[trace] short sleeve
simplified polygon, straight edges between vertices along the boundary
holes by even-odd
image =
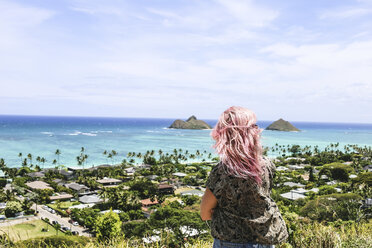
[[[219,198],[218,189],[218,184],[220,180],[220,176],[218,172],[218,165],[217,165],[213,167],[210,173],[206,183],[206,187],[208,187],[216,198],[218,199]]]

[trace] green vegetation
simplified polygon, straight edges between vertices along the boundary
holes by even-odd
[[[7,202],[9,215],[30,211],[32,202],[47,203],[59,214],[70,218],[86,228],[95,238],[85,238],[72,236],[40,238],[29,234],[21,235],[31,240],[15,242],[13,246],[22,247],[98,247],[210,247],[212,243],[209,227],[199,217],[200,197],[196,195],[182,195],[185,190],[198,190],[204,188],[209,172],[218,160],[205,151],[188,152],[181,149],[176,149],[167,153],[162,151],[130,152],[120,164],[115,163],[119,153],[105,150],[103,154],[113,165],[74,171],[70,178],[55,170],[49,170],[41,180],[49,184],[54,190],[36,190],[32,193],[28,192],[26,183],[35,180],[26,173],[40,171],[37,165],[32,165],[33,157],[42,164],[41,157],[27,156],[27,160],[22,159],[23,167],[19,169],[8,168],[0,158],[0,167],[9,179],[13,179],[12,190],[0,190],[0,202]],[[372,173],[362,169],[372,163],[372,151],[370,147],[347,146],[340,148],[336,142],[321,150],[317,147],[292,145],[282,146],[278,144],[264,151],[277,155],[274,162],[278,169],[274,172],[272,195],[286,221],[288,231],[290,235],[287,243],[276,247],[371,247],[372,208],[368,199],[372,198]],[[65,210],[80,202],[58,201],[51,205],[49,197],[53,194],[65,192],[78,197],[78,193],[66,187],[54,179],[83,184],[91,190],[97,190],[102,201],[90,208]],[[106,187],[96,181],[105,178],[119,179],[119,184]],[[56,225],[52,229],[44,222],[47,235],[61,234],[60,226]],[[77,160],[83,167],[89,157],[82,147]],[[13,236],[5,232],[0,237],[2,244],[10,243],[16,241]],[[287,195],[293,191],[303,196],[295,200]],[[58,161],[59,151],[55,160],[56,167],[62,168]],[[21,200],[15,195],[22,195],[26,200]],[[135,162],[140,160],[144,163],[139,166]],[[3,215],[6,210],[0,210]],[[38,227],[39,232],[44,227]]]
[[[0,227],[0,235],[4,235],[8,236],[11,240],[16,241],[29,239],[33,239],[39,237],[43,237],[56,235],[56,233],[51,225],[48,224],[41,220],[34,220],[32,221],[27,221],[23,223],[7,227]],[[58,235],[64,236],[65,234],[61,232],[58,232]]]
[[[98,217],[95,223],[95,230],[97,239],[101,241],[113,239],[119,236],[121,232],[121,221],[117,213],[114,213],[111,209],[110,211]]]

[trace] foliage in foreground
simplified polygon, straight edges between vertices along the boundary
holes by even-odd
[[[365,223],[358,225],[352,222],[334,222],[326,225],[316,222],[309,222],[309,220],[304,219],[300,221],[292,220],[295,224],[296,229],[290,229],[290,237],[287,243],[275,246],[279,248],[311,248],[315,247],[330,248],[367,248],[372,247],[372,223]],[[170,247],[167,243],[167,235],[162,237],[161,241],[151,244],[145,244],[140,240],[136,240],[121,238],[113,239],[102,242],[84,237],[68,236],[54,236],[23,241],[12,244],[8,243],[5,247],[25,248],[52,248],[56,247],[61,248],[73,247],[78,248],[127,248],[132,247],[147,248]],[[212,238],[204,240],[196,239],[190,243],[186,243],[184,247],[195,248],[208,248],[212,247]],[[287,217],[288,222],[291,218]]]

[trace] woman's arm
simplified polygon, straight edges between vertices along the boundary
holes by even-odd
[[[202,198],[200,208],[200,215],[202,220],[211,220],[212,216],[213,210],[217,205],[217,200],[215,196],[213,194],[211,190],[207,187],[205,192]]]

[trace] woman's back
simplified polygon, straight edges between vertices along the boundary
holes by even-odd
[[[286,226],[277,206],[270,196],[271,191],[273,174],[275,167],[273,163],[267,158],[263,158],[261,162],[263,170],[262,173],[262,184],[258,185],[253,179],[236,177],[227,173],[226,166],[221,162],[214,167],[210,174],[206,185],[217,199],[217,205],[214,209],[211,225],[211,232],[212,236],[218,239],[238,243],[252,242],[263,244],[276,244],[285,240],[288,236]]]

